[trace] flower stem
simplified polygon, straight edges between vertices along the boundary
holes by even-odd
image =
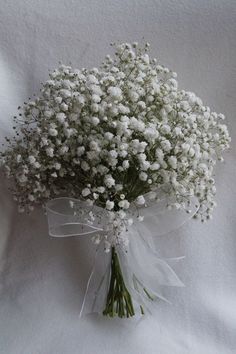
[[[111,270],[110,283],[109,290],[107,295],[106,306],[103,312],[103,315],[113,317],[117,316],[121,318],[126,317],[131,317],[135,314],[131,296],[125,284],[120,266],[119,259],[115,247],[112,247],[111,256]]]

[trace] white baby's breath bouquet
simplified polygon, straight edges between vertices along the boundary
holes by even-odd
[[[96,244],[104,246],[105,252],[111,254],[111,267],[103,314],[111,316],[127,317],[134,316],[135,308],[130,284],[125,283],[119,252],[129,252],[129,237],[133,224],[145,222],[144,212],[145,208],[158,202],[159,191],[168,196],[167,208],[185,209],[189,213],[192,197],[199,207],[194,217],[204,221],[210,217],[215,204],[214,196],[216,191],[213,175],[214,166],[217,160],[222,161],[221,153],[229,147],[230,139],[227,128],[223,123],[224,115],[211,112],[194,93],[178,89],[177,74],[148,56],[149,44],[142,48],[135,44],[122,43],[115,46],[115,58],[107,55],[100,68],[78,70],[69,66],[61,65],[49,75],[50,79],[43,85],[39,97],[28,102],[21,107],[19,116],[15,117],[17,133],[13,139],[7,139],[8,146],[1,155],[5,170],[12,183],[12,192],[21,212],[32,210],[36,204],[44,204],[56,198],[69,197],[73,215],[84,219],[83,212],[88,207],[87,223],[92,227],[100,220],[101,228],[93,228],[96,232],[93,239]],[[147,289],[137,276],[132,274],[132,282],[136,284],[135,291],[141,286],[143,293],[149,300],[153,300],[151,289]],[[83,208],[75,207],[76,200],[82,203]],[[140,301],[140,312],[144,314],[144,307]]]

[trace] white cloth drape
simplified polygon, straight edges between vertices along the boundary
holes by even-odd
[[[181,354],[236,354],[236,202],[236,152],[235,98],[236,86],[236,44],[236,4],[234,0],[223,1],[195,0],[172,1],[150,0],[109,1],[105,0],[51,0],[31,1],[0,0],[1,19],[0,24],[0,141],[10,130],[11,118],[16,112],[18,106],[34,93],[38,93],[40,82],[46,80],[49,68],[54,68],[60,59],[66,63],[72,62],[77,67],[96,66],[110,50],[109,43],[114,40],[141,41],[143,36],[151,43],[153,55],[178,73],[180,86],[186,89],[195,91],[212,109],[226,114],[233,142],[231,152],[226,155],[226,162],[217,169],[217,198],[218,206],[211,221],[205,225],[192,221],[177,231],[156,239],[156,245],[163,258],[185,255],[185,260],[172,265],[186,288],[167,288],[165,294],[172,305],[162,302],[155,309],[153,315],[136,323],[128,323],[91,316],[79,320],[79,312],[93,258],[90,242],[85,238],[56,239],[48,237],[46,217],[40,209],[27,216],[18,214],[6,188],[4,177],[0,178],[0,354]]]

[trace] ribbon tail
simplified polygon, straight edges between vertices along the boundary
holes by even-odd
[[[129,239],[130,241],[128,251],[127,253],[120,251],[119,254],[121,261],[122,270],[125,281],[134,300],[136,309],[140,308],[140,306],[145,307],[146,311],[150,312],[149,306],[158,300],[162,300],[168,303],[172,303],[162,293],[165,286],[185,287],[183,283],[172,268],[167,262],[173,260],[175,261],[184,258],[182,257],[171,258],[166,260],[159,257],[158,253],[150,246],[151,242],[147,242],[136,228],[131,228],[129,234]]]
[[[87,314],[94,313],[102,313],[105,307],[106,298],[108,289],[109,282],[110,266],[110,255],[105,253],[104,252],[103,248],[100,243],[95,252],[92,268],[86,284],[86,289],[84,294],[82,303],[79,317],[82,317]]]

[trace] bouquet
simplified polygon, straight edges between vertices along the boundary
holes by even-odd
[[[199,205],[194,217],[203,222],[212,217],[212,211],[216,204],[214,197],[216,190],[213,172],[217,160],[223,161],[222,152],[229,147],[230,139],[227,127],[223,123],[224,115],[213,112],[194,93],[179,89],[175,73],[149,57],[149,43],[142,48],[137,43],[112,44],[115,50],[114,58],[108,54],[99,68],[75,70],[70,66],[61,65],[49,75],[49,79],[42,87],[39,97],[31,99],[19,108],[20,114],[14,117],[16,135],[12,138],[6,138],[7,146],[0,155],[7,176],[11,181],[11,190],[21,212],[30,212],[37,204],[46,206],[49,220],[50,234],[57,236],[92,234],[94,242],[109,262],[109,266],[105,273],[109,284],[103,292],[103,314],[108,316],[131,317],[137,312],[144,314],[147,301],[162,297],[156,290],[145,285],[145,279],[162,277],[172,279],[169,285],[180,282],[165,261],[160,260],[146,238],[147,225],[142,229],[150,216],[155,220],[155,211],[163,200],[162,207],[184,211],[191,214],[190,204]],[[145,269],[140,269],[137,251],[142,259],[146,254],[151,268],[145,273]]]

